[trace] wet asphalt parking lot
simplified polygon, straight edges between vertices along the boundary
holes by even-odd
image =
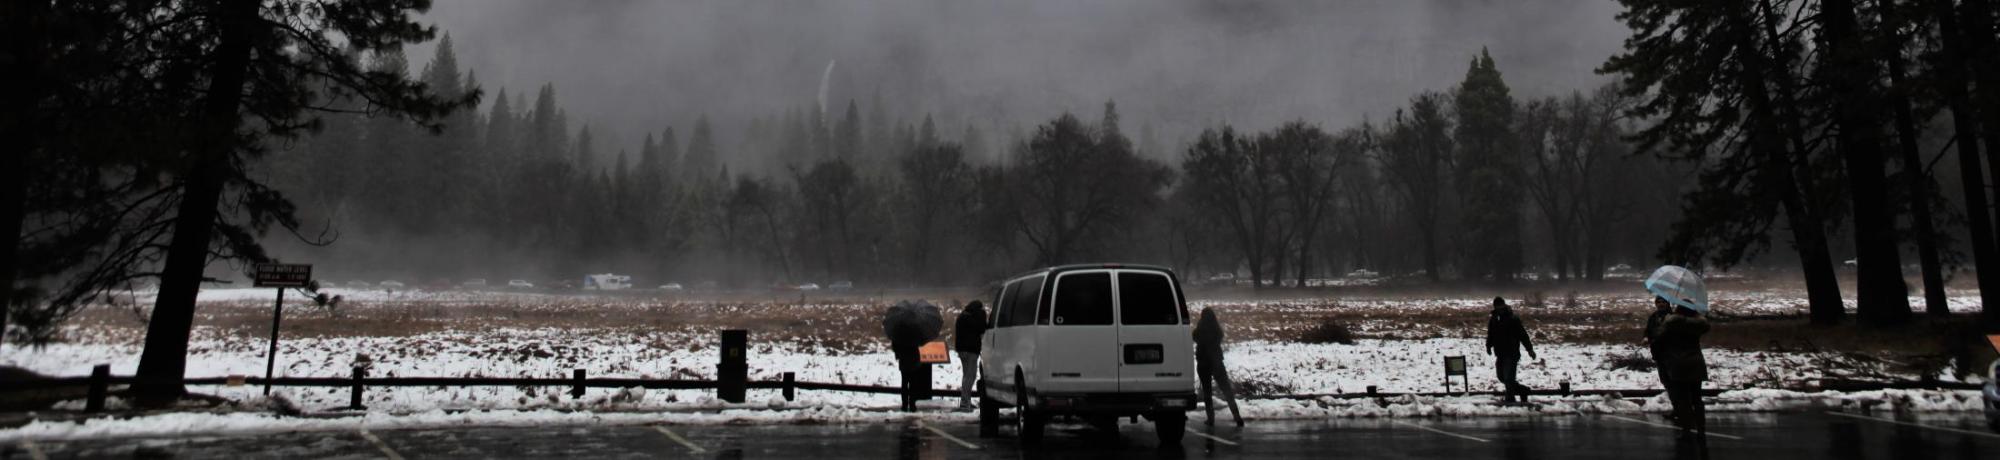
[[[940,459],[1013,458],[1188,458],[1591,459],[1604,458],[1649,459],[1712,458],[1777,459],[2000,459],[2000,435],[1989,430],[1978,413],[1912,416],[1831,412],[1712,414],[1707,441],[1681,438],[1658,416],[1574,415],[1491,418],[1434,418],[1255,421],[1242,428],[1224,424],[1211,428],[1191,420],[1191,431],[1179,445],[1160,446],[1149,423],[1123,424],[1115,435],[1080,424],[1053,424],[1042,443],[1023,447],[1008,427],[998,437],[980,438],[974,424],[925,422],[848,425],[671,425],[488,427],[359,431],[322,431],[181,437],[14,442],[0,450],[0,459],[168,458],[231,459],[272,458],[420,459],[499,458],[855,458]]]

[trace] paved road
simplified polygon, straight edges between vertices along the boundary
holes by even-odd
[[[1521,459],[1610,458],[1653,459],[1694,458],[1792,459],[2000,459],[2000,435],[1986,430],[1978,414],[1897,418],[1813,412],[1805,413],[1719,415],[1712,418],[1710,438],[1704,443],[1680,439],[1657,418],[1596,415],[1453,419],[1378,419],[1257,422],[1244,428],[1220,427],[1190,435],[1178,446],[1160,447],[1149,423],[1122,426],[1115,436],[1079,425],[1054,425],[1041,445],[1022,448],[1007,429],[1000,437],[981,439],[972,424],[926,424],[739,426],[616,426],[394,430],[367,432],[314,432],[163,439],[123,439],[26,443],[4,446],[0,458],[208,458],[231,459],[266,458],[802,458],[864,458],[947,459],[966,458],[1488,458]]]

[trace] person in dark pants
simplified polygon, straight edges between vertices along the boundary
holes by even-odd
[[[1215,407],[1212,395],[1215,387],[1219,387],[1229,407],[1230,412],[1239,427],[1244,425],[1234,396],[1233,385],[1224,366],[1222,344],[1224,340],[1224,334],[1215,310],[1205,308],[1193,330],[1198,378],[1201,388],[1201,395],[1207,415],[1207,424],[1213,427],[1215,416]]]
[[[1705,359],[1701,349],[1700,338],[1710,330],[1710,324],[1698,311],[1684,307],[1676,307],[1673,313],[1661,321],[1655,344],[1660,350],[1661,359],[1660,364],[1663,369],[1668,397],[1673,406],[1673,420],[1684,432],[1695,431],[1705,435],[1705,411],[1700,393],[1702,384],[1708,378]]]
[[[1658,339],[1662,323],[1673,313],[1673,305],[1663,297],[1655,296],[1655,311],[1650,314],[1645,327],[1643,340],[1649,348],[1650,357],[1654,362],[1662,387],[1666,387],[1668,381],[1661,343]]]
[[[958,316],[954,324],[954,347],[962,364],[961,399],[958,408],[962,410],[972,409],[971,399],[979,374],[979,357],[981,350],[981,337],[989,327],[986,309],[980,301],[973,299]]]
[[[1525,401],[1529,388],[1518,383],[1516,371],[1520,358],[1520,350],[1525,348],[1530,357],[1538,359],[1524,325],[1507,304],[1503,298],[1497,297],[1493,300],[1493,309],[1490,314],[1487,332],[1486,352],[1495,356],[1497,377],[1505,387],[1506,401]]]
[[[921,385],[916,382],[916,376],[921,371],[920,366],[927,366],[921,362],[920,349],[926,341],[920,330],[912,327],[894,328],[890,334],[891,349],[896,359],[899,371],[902,402],[900,407],[905,411],[914,411],[917,398],[916,392],[920,388],[928,390],[928,381]]]

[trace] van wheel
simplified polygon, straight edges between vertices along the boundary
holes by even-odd
[[[984,381],[980,380],[978,391],[980,395],[978,410],[979,414],[979,437],[993,437],[998,435],[999,429],[999,402],[986,394]]]
[[[1024,377],[1022,373],[1017,368],[1016,377],[1016,400],[1018,435],[1021,442],[1029,444],[1038,443],[1041,439],[1046,421],[1046,416],[1031,409]]]
[[[1157,436],[1162,446],[1174,446],[1180,444],[1185,434],[1185,424],[1187,417],[1185,413],[1178,412],[1156,413],[1152,418],[1155,424]]]

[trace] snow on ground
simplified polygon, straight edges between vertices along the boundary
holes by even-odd
[[[715,337],[675,333],[578,332],[560,329],[501,329],[492,331],[432,333],[406,337],[345,337],[288,339],[282,343],[276,374],[281,376],[337,377],[350,375],[356,352],[371,355],[374,376],[569,377],[571,369],[584,368],[591,377],[715,379]],[[1226,351],[1232,376],[1246,392],[1269,394],[1324,394],[1364,392],[1370,384],[1385,392],[1443,392],[1443,357],[1466,356],[1473,390],[1498,390],[1491,357],[1483,353],[1482,340],[1453,338],[1424,340],[1361,340],[1352,345],[1281,343],[1259,341],[1232,343]],[[365,403],[376,412],[410,413],[434,410],[510,410],[618,408],[640,410],[672,410],[710,408],[712,391],[650,391],[636,394],[594,389],[584,400],[572,400],[564,387],[370,387]],[[790,371],[801,381],[892,386],[897,379],[892,358],[886,350],[852,353],[796,343],[753,342],[749,362],[751,379],[773,380]],[[1519,373],[1524,385],[1552,390],[1567,381],[1573,389],[1642,389],[1658,387],[1655,373],[1610,368],[1610,358],[1637,352],[1637,347],[1596,345],[1542,344],[1540,359],[1524,362]],[[70,343],[6,354],[0,363],[51,375],[82,376],[95,364],[110,364],[115,375],[129,375],[137,368],[137,344]],[[1814,354],[1708,350],[1713,388],[1747,388],[1754,384],[1812,379]],[[256,338],[202,334],[190,347],[189,376],[263,375],[265,342]],[[894,407],[895,396],[836,392],[804,392],[801,403],[847,408]],[[279,388],[280,393],[310,412],[346,406],[348,388]],[[239,400],[258,397],[261,387],[198,387],[193,390]],[[936,366],[933,380],[938,387],[956,388],[960,377],[958,364]]]
[[[875,336],[877,305],[844,301],[711,301],[637,292],[567,294],[495,291],[387,291],[333,289],[354,304],[353,319],[322,320],[322,325],[396,323],[403,313],[425,326],[406,331],[341,330],[285,338],[275,372],[280,376],[345,377],[361,352],[373,358],[372,376],[569,377],[571,369],[585,369],[591,377],[714,379],[718,322],[757,316],[749,363],[751,379],[770,380],[792,371],[800,381],[889,386],[897,379],[892,359]],[[896,396],[800,390],[797,401],[783,401],[776,390],[751,390],[746,404],[715,400],[712,390],[591,389],[583,399],[570,399],[566,387],[403,387],[367,389],[367,413],[335,418],[277,418],[258,387],[193,387],[240,403],[234,413],[176,413],[80,422],[40,421],[0,433],[0,438],[66,438],[232,431],[437,427],[461,425],[564,424],[877,422],[912,417],[970,423],[973,414],[944,411],[956,398],[930,401],[934,410],[915,415],[895,413]],[[1362,393],[1372,384],[1382,393],[1443,391],[1443,357],[1466,356],[1473,391],[1499,388],[1482,341],[1437,319],[1482,323],[1489,298],[1468,296],[1439,298],[1355,297],[1191,302],[1191,309],[1222,308],[1225,320],[1243,311],[1268,315],[1265,322],[1291,324],[1332,312],[1350,316],[1353,329],[1365,337],[1352,345],[1295,343],[1233,332],[1227,362],[1240,390],[1255,395],[1325,395]],[[1862,405],[1916,411],[1978,411],[1977,391],[1899,391],[1807,394],[1766,388],[1813,382],[1834,354],[1713,349],[1707,351],[1713,388],[1732,390],[1712,402],[1714,410],[1781,410]],[[1539,398],[1535,407],[1499,406],[1493,397],[1401,397],[1380,399],[1316,396],[1303,399],[1247,399],[1244,414],[1252,418],[1463,416],[1665,411],[1665,399],[1628,400],[1599,397]],[[246,326],[214,318],[260,319],[274,293],[271,289],[203,290],[203,309],[190,346],[187,376],[263,375],[267,337],[257,320]],[[1520,380],[1533,388],[1552,389],[1567,381],[1574,390],[1656,388],[1654,372],[1612,368],[1613,358],[1644,354],[1640,346],[1550,342],[1537,343],[1541,359],[1522,363]],[[66,342],[0,354],[0,364],[52,375],[83,376],[96,364],[111,364],[114,375],[132,375],[141,350],[136,329],[104,323],[71,331]],[[1797,291],[1730,290],[1716,293],[1717,311],[1737,315],[1790,315],[1806,311]],[[277,395],[309,413],[334,412],[348,404],[348,388],[275,388]],[[1643,296],[1580,295],[1578,319],[1608,311],[1614,321],[1646,308]],[[934,368],[935,386],[955,389],[961,368],[955,363]],[[1975,310],[1977,299],[1954,291],[1953,310]],[[1537,325],[1543,329],[1607,327],[1578,323]],[[669,317],[682,323],[637,323]],[[57,409],[76,409],[82,403],[70,400]],[[131,299],[143,305],[152,299],[142,293]]]

